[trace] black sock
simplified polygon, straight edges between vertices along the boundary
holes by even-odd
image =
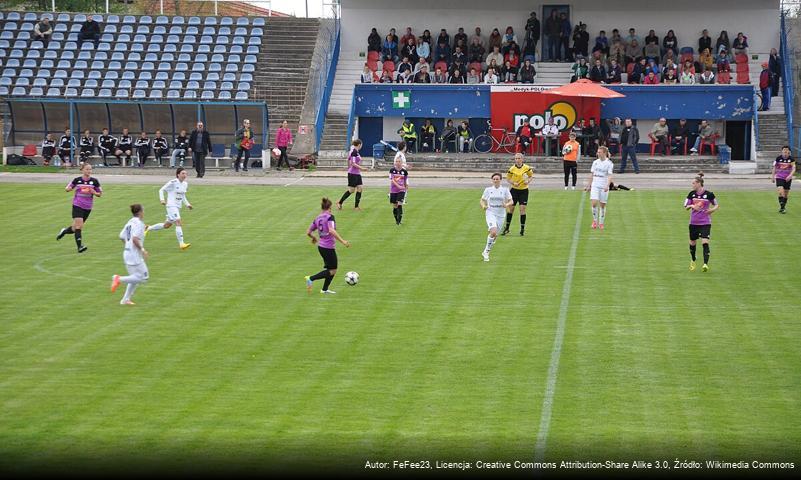
[[[310,277],[311,280],[314,281],[321,279],[323,279],[327,277],[329,273],[327,269],[325,269]]]
[[[521,214],[520,216],[521,232],[524,231],[526,222],[526,216],[525,214]]]
[[[399,205],[398,208],[398,223],[401,223],[403,214],[403,209],[402,205]]]
[[[690,245],[689,247],[692,261],[696,261],[696,245]]]
[[[78,248],[82,247],[82,229],[78,229],[74,231],[75,239],[76,244]]]
[[[504,230],[508,230],[510,226],[513,216],[513,214],[511,213],[507,213],[506,216],[506,218]]]
[[[340,205],[344,203],[344,202],[351,194],[351,192],[347,190],[346,190],[338,202]]]
[[[326,275],[323,286],[323,290],[328,290],[331,283],[334,277],[334,275],[329,274],[331,273],[326,272],[327,275]]]
[[[784,207],[783,202],[783,198],[782,196],[778,196],[778,202],[780,206],[780,208],[782,208]]]
[[[709,244],[703,244],[702,246],[703,250],[704,264],[708,264],[709,260],[710,251]]]
[[[76,233],[73,230],[71,226],[68,226],[64,232],[65,236],[67,234],[71,234]]]
[[[358,208],[359,206],[362,194],[362,192],[358,192],[357,190],[355,197],[355,207]]]
[[[393,208],[393,215],[396,222],[397,223],[399,222],[398,209],[397,205],[396,207],[395,205]]]

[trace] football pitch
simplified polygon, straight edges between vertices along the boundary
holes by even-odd
[[[58,185],[3,184],[0,310],[0,470],[72,472],[165,469],[189,472],[286,469],[365,471],[365,462],[420,461],[604,461],[785,461],[801,461],[801,303],[798,299],[801,269],[797,256],[801,197],[791,198],[787,215],[778,215],[774,191],[720,191],[710,184],[722,207],[713,217],[710,272],[690,272],[684,190],[611,192],[605,231],[592,230],[587,193],[532,190],[525,238],[518,236],[517,213],[509,236],[498,239],[488,264],[480,259],[487,232],[478,189],[412,189],[402,226],[395,226],[385,189],[366,189],[361,212],[353,211],[353,196],[336,215],[338,231],[353,247],[338,246],[339,271],[332,285],[338,295],[307,294],[302,277],[321,271],[323,261],[304,235],[324,194],[337,201],[343,187],[200,186],[189,181],[193,211],[182,210],[189,251],[179,251],[173,230],[151,232],[146,239],[150,280],[135,292],[135,306],[118,305],[123,292],[109,293],[111,274],[125,274],[118,233],[130,216],[129,203],[144,203],[146,224],[164,221],[155,186],[106,186],[83,231],[88,251],[78,256],[71,235],[56,243],[58,229],[69,224],[71,197]],[[358,286],[346,286],[343,273],[353,270],[362,276]]]

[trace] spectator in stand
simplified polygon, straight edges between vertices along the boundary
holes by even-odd
[[[601,52],[605,56],[609,54],[609,41],[604,30],[601,30],[595,40],[595,44],[592,51],[595,52]]]
[[[420,37],[421,39],[430,46],[434,45],[431,35],[430,31],[427,29],[425,29]]]
[[[80,151],[79,155],[81,164],[89,161],[89,159],[94,153],[95,149],[94,140],[89,129],[86,129],[81,137],[79,141]]]
[[[782,76],[782,63],[781,59],[778,55],[776,48],[772,48],[770,52],[769,62],[769,69],[771,73],[771,96],[773,97],[778,96],[780,85],[780,80]]]
[[[605,144],[611,148],[614,147],[616,154],[620,148],[620,137],[624,126],[621,121],[620,117],[616,117],[610,121],[609,119],[606,120],[607,128],[609,132],[608,136],[605,140]]]
[[[477,84],[481,83],[481,77],[480,73],[478,73],[474,67],[471,67],[469,72],[467,76],[466,77],[466,83],[469,84]]]
[[[580,79],[584,78],[588,78],[589,74],[589,67],[586,62],[586,60],[583,56],[579,56],[576,61],[571,67],[572,75],[570,82],[572,83]]]
[[[98,151],[102,158],[103,165],[107,167],[109,166],[107,158],[109,155],[113,155],[117,147],[117,139],[109,134],[108,128],[103,128],[102,132],[97,141]]]
[[[56,143],[51,133],[47,133],[41,144],[42,149],[41,154],[43,158],[43,166],[49,166],[51,159],[55,156],[56,150]],[[60,166],[60,162],[61,161],[57,160],[58,164],[55,166]],[[60,158],[56,156],[57,159]]]
[[[525,27],[526,34],[523,57],[530,55],[535,56],[537,44],[541,34],[541,25],[536,13],[532,11]]]
[[[472,44],[474,40],[478,42],[481,46],[486,48],[485,38],[483,37],[482,33],[481,28],[477,26],[475,28],[473,36],[470,39],[470,43]]]
[[[50,23],[50,16],[44,16],[36,25],[34,28],[34,40],[38,40],[42,42],[45,49],[48,49],[49,42],[52,36],[53,30],[52,26]]]
[[[162,132],[156,129],[155,134],[153,141],[153,150],[154,154],[158,167],[162,167],[162,158],[168,154],[169,148],[167,139],[162,136]],[[247,159],[249,159],[249,151],[246,151],[246,164],[245,170],[247,170]]]
[[[685,68],[682,71],[679,77],[679,83],[685,85],[692,85],[696,83],[696,76],[694,72],[694,67],[689,69]],[[688,62],[691,63],[693,62]]]
[[[397,35],[396,34],[396,30],[395,28],[391,28],[389,32],[389,36],[390,36],[392,41],[396,44],[399,44],[399,39]]]
[[[656,75],[661,78],[662,73],[662,69],[660,68],[658,64],[658,60],[650,59],[649,58],[648,65],[648,70],[653,70]]]
[[[544,151],[548,154],[556,155],[558,151],[558,140],[560,132],[558,127],[555,123],[553,117],[549,117],[546,123],[541,130],[540,134],[542,139]]]
[[[498,29],[494,28],[489,37],[488,42],[487,50],[491,52],[495,50],[493,49],[497,46],[500,52],[502,41],[502,37]]]
[[[630,27],[628,36],[623,39],[624,46],[629,46],[632,42],[636,41],[637,45],[641,43],[640,38],[636,35],[636,31],[635,28],[631,28]]]
[[[571,132],[576,135],[576,138],[582,138],[579,136],[583,135],[583,131],[586,127],[586,121],[582,118],[576,121],[571,129]],[[586,154],[585,146],[582,141],[578,143],[582,143],[582,153]]]
[[[451,58],[451,49],[448,43],[440,38],[437,45],[435,52],[435,59],[434,61],[435,65],[440,62],[444,62],[449,65]]]
[[[679,50],[678,44],[678,40],[675,35],[674,31],[671,28],[667,33],[663,40],[662,44],[665,54],[669,50],[671,50],[675,56],[678,56]]]
[[[414,83],[431,83],[431,77],[429,73],[429,69],[427,65],[421,67],[419,71],[415,74]]]
[[[485,62],[488,68],[493,66],[491,61],[494,61],[496,66],[503,64],[504,58],[500,51],[499,47],[493,47],[492,53],[488,54]]]
[[[650,40],[646,45],[644,49],[643,53],[646,58],[650,60],[654,60],[655,62],[659,62],[661,58],[661,50],[658,44]]]
[[[622,43],[623,41],[622,37],[620,35],[619,30],[616,28],[612,30],[612,34],[609,40],[610,45],[617,41]]]
[[[548,43],[547,47],[548,51],[548,60],[555,62],[560,60],[561,38],[561,21],[560,21],[557,9],[553,8],[545,22],[545,33]]]
[[[478,38],[474,36],[471,40],[471,43],[469,47],[469,55],[468,55],[470,63],[476,62],[481,63],[484,59],[485,50]]]
[[[416,45],[416,38],[414,34],[412,32],[412,27],[407,27],[406,30],[405,34],[401,37],[400,42],[401,45],[407,45],[409,39],[413,40]]]
[[[649,69],[647,74],[643,80],[642,83],[646,85],[658,85],[660,82],[660,77],[651,69]]]
[[[491,68],[494,70],[497,75],[499,75],[502,67],[502,62],[500,65],[496,63],[495,59],[492,59],[487,66],[487,71]]]
[[[663,157],[668,150],[670,144],[669,139],[669,128],[666,119],[663,117],[658,120],[653,126],[649,134],[649,138],[654,142],[658,143],[661,147]]]
[[[418,62],[419,56],[417,52],[417,47],[415,39],[409,38],[406,43],[403,47],[400,54],[401,58],[405,57],[413,64]]]
[[[364,69],[361,75],[361,83],[373,83],[374,79],[374,72],[370,70],[369,66],[365,63],[364,68]]]
[[[173,146],[173,151],[170,160],[170,168],[175,168],[177,161],[179,167],[183,168],[186,154],[189,149],[189,138],[185,129],[182,129],[179,134],[175,139]]]
[[[690,134],[689,124],[688,126],[686,119],[680,119],[679,123],[672,129],[671,138],[672,154],[686,154],[684,147],[689,142]]]
[[[467,154],[472,147],[473,137],[472,133],[469,127],[469,124],[467,120],[463,120],[457,129],[458,140],[459,146],[459,151]]]
[[[415,75],[423,69],[424,67],[430,70],[430,67],[425,57],[421,56],[418,60],[418,61],[414,66],[413,74]]]
[[[494,68],[490,67],[487,71],[486,75],[484,77],[484,83],[487,84],[498,84],[499,82],[498,76],[496,74]]]
[[[747,55],[748,44],[747,39],[742,32],[739,32],[736,37],[732,44],[732,49],[734,50],[734,54],[737,55],[742,54]]]
[[[577,29],[573,35],[573,50],[574,56],[580,55],[584,57],[587,57],[589,53],[589,34],[586,30],[586,24],[580,22]]]
[[[189,139],[188,153],[192,153],[193,159],[193,164],[196,171],[197,178],[202,178],[205,174],[205,157],[212,149],[212,145],[208,131],[204,127],[203,122],[198,122],[195,129],[192,132]]]
[[[137,138],[134,144],[137,152],[137,159],[139,168],[144,168],[148,156],[149,156],[151,149],[151,142],[147,135],[144,131],[140,133],[140,137]]]
[[[714,58],[711,54],[710,48],[706,48],[700,52],[698,59],[698,62],[702,69],[702,71],[711,70],[714,64]]]
[[[698,52],[702,52],[706,49],[712,50],[712,40],[707,29],[702,30],[702,36],[698,40]]]
[[[100,24],[95,20],[93,15],[88,15],[86,21],[81,28],[78,37],[80,42],[87,41],[92,41],[94,44],[96,50],[100,41],[101,29]]]
[[[395,77],[394,72],[389,72],[391,71],[384,69],[386,70],[383,70],[380,78],[379,83],[395,83]]]
[[[441,149],[444,152],[453,153],[456,149],[458,131],[453,125],[453,119],[448,119],[440,137],[440,141]]]
[[[504,83],[516,83],[516,68],[512,67],[509,61],[506,61],[501,69],[500,81]]]
[[[536,72],[535,68],[530,59],[526,59],[523,65],[520,69],[518,75],[518,79],[523,83],[529,84],[533,83],[536,76]]]
[[[437,67],[435,71],[434,77],[432,83],[438,84],[442,84],[447,83],[447,77],[446,73],[442,71],[441,67]]]
[[[769,62],[762,62],[762,70],[759,77],[759,86],[762,98],[762,107],[759,111],[766,111],[770,110],[771,96],[771,73],[769,67]]]
[[[610,64],[606,72],[605,83],[610,84],[617,84],[621,83],[622,79],[622,71],[620,66],[614,57],[610,60]]]
[[[677,84],[678,82],[678,78],[674,69],[672,68],[668,68],[662,79],[662,83],[667,84]]]
[[[456,46],[451,58],[451,62],[450,63],[452,72],[455,67],[465,72],[468,58],[467,56],[460,46]]]
[[[388,34],[382,45],[381,58],[383,62],[390,61],[397,63],[399,55],[398,54],[398,47],[396,42],[392,40],[392,35]]]
[[[134,149],[133,144],[134,141],[132,137],[129,133],[129,128],[123,128],[121,135],[117,144],[117,148],[115,152],[115,155],[119,161],[122,155],[125,155],[125,161],[128,165],[132,166],[131,159]],[[121,162],[121,164],[125,165],[126,164]]]
[[[504,63],[509,63],[514,70],[515,75],[520,67],[520,62],[521,60],[519,55],[514,49],[510,49],[504,57]]]
[[[625,60],[625,47],[623,43],[619,41],[615,41],[610,49],[609,60],[613,59],[619,64],[623,64]]]
[[[725,72],[730,73],[730,62],[727,50],[723,49],[725,50],[721,50],[717,58],[717,72],[719,77],[721,72]]]
[[[502,38],[501,52],[505,55],[509,51],[510,45],[513,41],[516,45],[518,42],[517,38],[515,34],[512,26],[507,26],[505,33]]]
[[[431,53],[430,46],[427,42],[424,41],[422,37],[417,39],[416,52],[419,60],[421,58],[429,61],[431,57]]]
[[[277,169],[281,171],[282,161],[286,163],[287,169],[294,170],[288,161],[287,150],[293,143],[293,137],[291,131],[288,127],[288,122],[284,120],[281,125],[281,127],[277,129],[275,143],[280,152],[277,164]]]
[[[461,41],[463,46],[466,46],[468,43],[468,37],[466,33],[465,32],[463,27],[459,27],[457,32],[458,33],[454,35],[454,47],[460,44],[459,42]]]
[[[710,68],[703,71],[698,80],[698,84],[715,84],[716,80],[711,68]]]
[[[641,56],[635,64],[632,69],[631,73],[627,78],[627,83],[632,84],[638,84],[642,83],[647,73],[648,69],[645,56]]]
[[[453,84],[464,84],[465,82],[465,77],[460,73],[462,72],[458,69],[454,69],[448,81],[448,83]]]
[[[372,51],[381,52],[382,48],[382,43],[380,35],[378,33],[376,28],[372,28],[370,33],[368,37],[368,51]]]
[[[605,81],[606,77],[606,70],[599,59],[596,59],[594,64],[589,73],[589,79],[596,83],[600,83]]]
[[[515,153],[522,153],[525,155],[531,144],[535,133],[534,129],[531,127],[529,119],[525,119],[520,127],[516,130],[516,142]]]
[[[435,149],[436,127],[432,124],[431,119],[426,119],[424,124],[421,128],[421,143],[420,152],[433,152]]]
[[[696,138],[693,146],[690,151],[691,151],[691,155],[698,155],[698,150],[700,146],[700,142],[703,140],[708,143],[714,142],[716,137],[716,133],[709,124],[707,120],[702,120],[699,126],[698,130],[698,134]]]
[[[722,30],[716,42],[715,49],[718,55],[723,51],[727,52],[731,51],[731,46],[729,38],[726,30]]]
[[[667,50],[662,60],[661,64],[663,73],[669,68],[677,69],[677,58],[672,50]]]
[[[660,41],[659,37],[655,34],[655,32],[652,28],[650,31],[649,29],[649,34],[645,37],[641,45],[646,45],[652,42],[657,45],[659,45]]]
[[[639,40],[634,39],[626,46],[624,63],[627,67],[631,63],[637,63],[641,57],[643,59],[643,49],[638,41]]]
[[[443,43],[449,46],[451,45],[450,36],[445,28],[442,28],[438,36],[437,40],[437,44]]]
[[[631,157],[632,163],[634,168],[635,174],[639,174],[639,167],[637,162],[636,153],[637,146],[639,142],[639,132],[636,126],[634,126],[631,119],[627,118],[625,121],[625,125],[622,130],[620,136],[620,144],[622,149],[621,166],[619,171],[619,175],[625,173],[627,161],[627,157]]]
[[[402,62],[398,65],[397,70],[397,83],[411,83],[413,76],[413,66],[410,61],[409,57],[404,56]]]
[[[596,155],[602,139],[602,132],[600,126],[596,124],[595,118],[590,117],[589,122],[582,130],[583,148],[588,156],[592,157]]]
[[[560,57],[562,61],[573,61],[573,56],[570,47],[570,41],[573,29],[571,24],[567,16],[566,12],[560,12],[560,50],[564,50],[564,54]]]

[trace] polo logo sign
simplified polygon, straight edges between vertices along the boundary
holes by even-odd
[[[410,107],[410,91],[392,91],[392,98],[393,108],[400,109],[405,109]]]

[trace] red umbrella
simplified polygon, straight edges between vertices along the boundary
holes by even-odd
[[[544,93],[563,96],[576,97],[602,98],[606,99],[611,98],[621,98],[626,96],[622,94],[604,87],[587,79],[579,79],[578,81],[542,92]]]

